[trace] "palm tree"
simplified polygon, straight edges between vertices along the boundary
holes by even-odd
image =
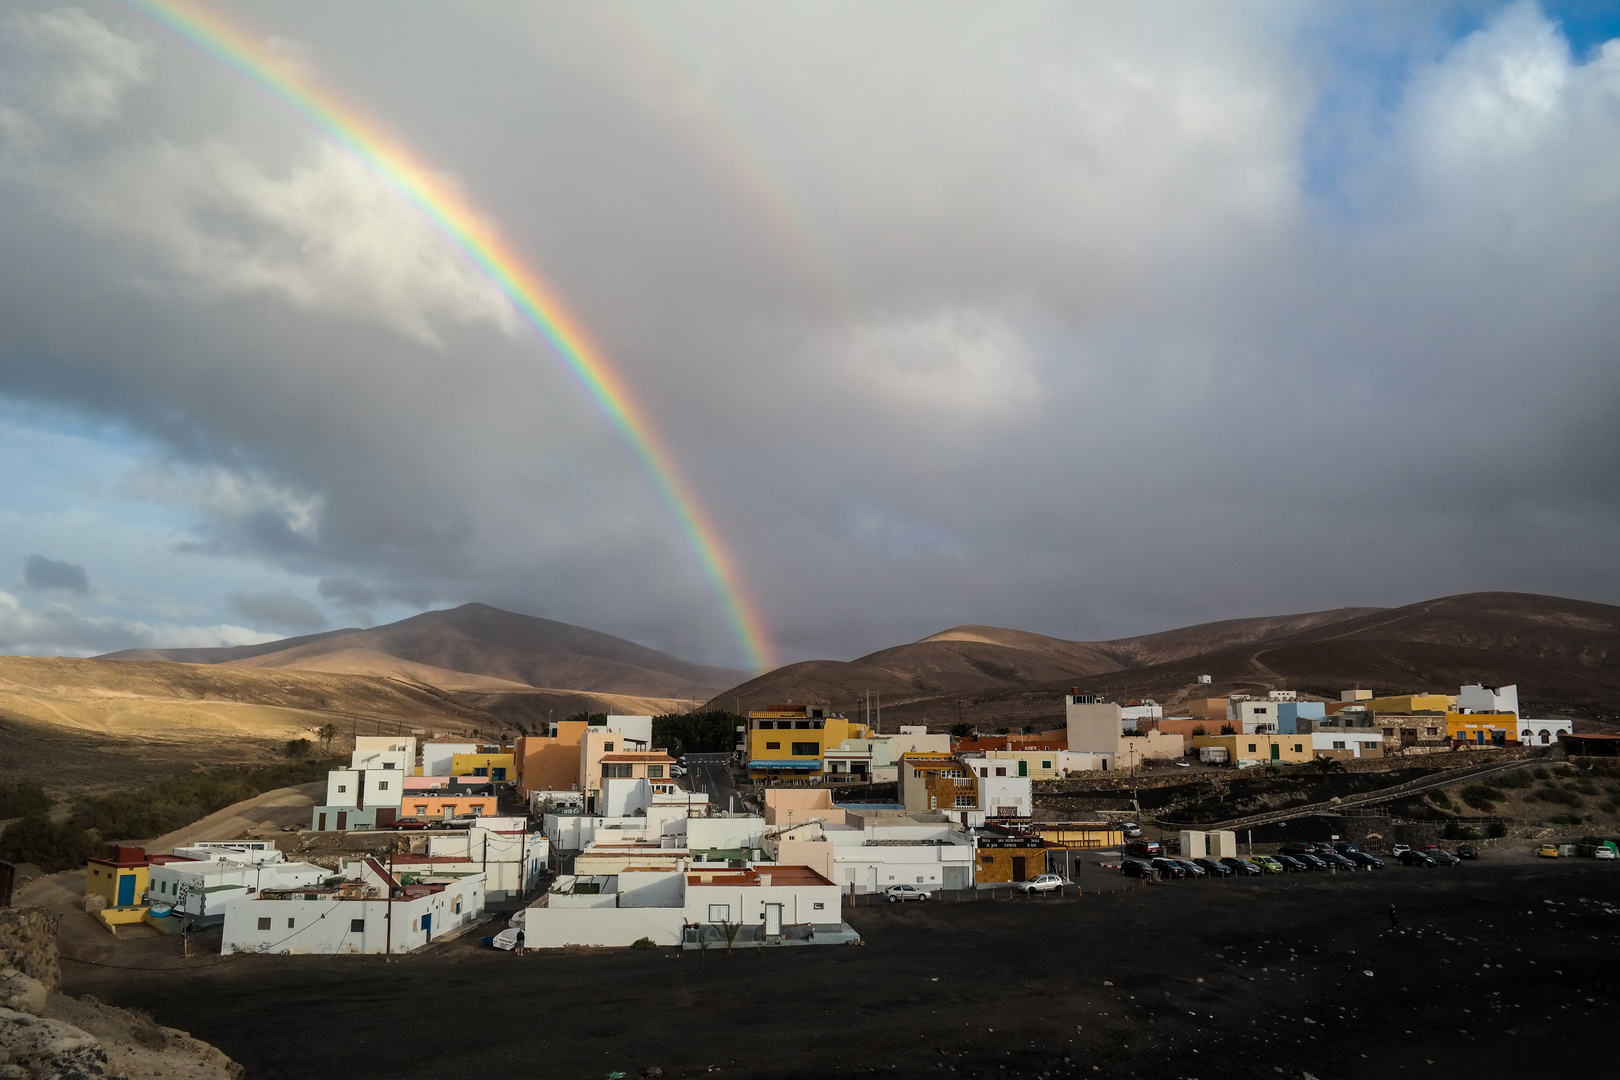
[[[328,722],[317,730],[316,735],[323,743],[326,751],[329,755],[332,741],[336,738],[339,732],[337,726],[333,723]]]

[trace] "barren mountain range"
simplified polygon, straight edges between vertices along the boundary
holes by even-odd
[[[1053,724],[1061,718],[1060,694],[1071,685],[1117,698],[1152,697],[1170,707],[1194,697],[1287,688],[1331,699],[1357,686],[1389,694],[1435,689],[1454,693],[1464,682],[1517,683],[1526,711],[1604,722],[1620,713],[1620,607],[1530,594],[1475,592],[1392,609],[1350,608],[1288,616],[1231,620],[1113,641],[1076,642],[984,626],[963,626],[849,661],[813,661],[786,666],[725,692],[713,704],[745,709],[790,702],[827,701],[851,716],[866,715],[867,694],[881,695],[884,730],[903,723],[975,722],[982,728]]]

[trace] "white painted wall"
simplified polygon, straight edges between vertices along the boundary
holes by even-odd
[[[1032,778],[1011,776],[1006,777],[988,776],[979,779],[980,799],[979,808],[986,816],[1000,816],[1002,807],[1014,807],[1016,816],[1031,816],[1033,812]]]
[[[753,848],[761,846],[765,825],[764,818],[756,816],[729,818],[696,818],[685,820],[687,849],[740,848]]]
[[[480,744],[471,743],[428,742],[422,745],[422,771],[424,776],[451,776],[453,758],[455,754],[474,754]]]
[[[693,884],[689,880],[685,891],[684,920],[694,923],[712,923],[711,910],[716,905],[724,905],[729,911],[729,921],[758,926],[764,924],[765,904],[783,904],[782,921],[784,926],[807,924],[836,924],[841,922],[841,893],[837,884],[797,886],[757,885]],[[761,877],[769,875],[769,867],[761,867]]]
[[[427,943],[430,935],[421,928],[422,916],[429,915],[432,938],[479,920],[483,911],[483,878],[475,875],[449,885],[442,891],[410,900],[276,900],[256,899],[236,901],[226,909],[221,953],[258,952],[296,954],[384,953],[406,953]],[[454,911],[459,901],[462,911]]]
[[[526,948],[560,948],[566,946],[625,947],[644,937],[650,938],[659,945],[672,946],[681,944],[684,919],[681,907],[650,907],[594,909],[558,909],[547,907],[530,907],[514,915],[513,923],[523,927]]]

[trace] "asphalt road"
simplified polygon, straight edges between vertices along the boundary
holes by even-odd
[[[730,800],[737,794],[728,766],[731,759],[730,754],[689,754],[685,756],[687,772],[686,780],[692,790],[708,794],[711,807],[720,810],[732,809]]]
[[[64,989],[146,1009],[160,1021],[213,1042],[246,1066],[250,1080],[318,1076],[450,1079],[516,1075],[587,1079],[613,1075],[811,1077],[881,1073],[1006,1077],[1301,1078],[1379,1080],[1400,1076],[1499,1078],[1612,1075],[1612,1018],[1620,1001],[1620,867],[1586,859],[1536,864],[1483,863],[1450,870],[1403,868],[1351,875],[1310,874],[1167,883],[1083,896],[866,906],[844,910],[867,944],[725,952],[586,950],[516,956],[479,946],[471,935],[403,958],[246,956],[179,961],[172,941],[146,942],[99,967],[64,962]]]

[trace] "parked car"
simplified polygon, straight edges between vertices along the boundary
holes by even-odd
[[[1336,853],[1347,856],[1360,850],[1354,843],[1344,842],[1340,842],[1333,845],[1333,849]]]
[[[1155,841],[1143,839],[1134,841],[1125,846],[1126,853],[1140,858],[1149,858],[1163,856],[1163,851],[1161,845]]]
[[[1168,858],[1154,858],[1151,864],[1163,879],[1184,879],[1187,875],[1186,871],[1177,860]]]
[[[1559,857],[1557,845],[1551,844],[1544,844],[1539,846],[1536,852],[1538,857],[1555,858]]]
[[[1229,857],[1219,860],[1224,864],[1228,866],[1235,875],[1259,875],[1264,872],[1259,866],[1245,859],[1234,857]]]
[[[1128,840],[1140,838],[1143,835],[1139,825],[1134,822],[1125,822],[1121,824],[1121,831],[1124,838]]]
[[[1314,854],[1308,853],[1301,853],[1293,857],[1304,864],[1308,870],[1315,871],[1324,871],[1328,869],[1328,864],[1320,857]]]
[[[1285,867],[1281,862],[1271,856],[1263,855],[1252,856],[1251,861],[1268,873],[1285,873]]]
[[[669,774],[671,778],[679,778],[685,775],[686,770],[679,764],[670,765]]]
[[[1353,871],[1358,868],[1358,864],[1346,857],[1336,852],[1323,853],[1317,856],[1332,867],[1336,867],[1341,870],[1348,870]]]
[[[1398,857],[1410,849],[1409,845],[1401,843],[1395,843],[1392,848],[1392,853]]]
[[[477,826],[481,820],[480,816],[474,815],[468,815],[454,817],[440,821],[433,822],[431,827],[449,830],[462,830]]]
[[[1053,874],[1043,874],[1028,881],[1018,883],[1013,887],[1027,894],[1059,891],[1063,888],[1064,882],[1060,875]]]
[[[1422,852],[1409,848],[1399,853],[1398,858],[1402,865],[1411,866],[1432,867],[1436,865],[1435,860]]]
[[[1189,768],[1191,767],[1190,761],[1182,760],[1177,760],[1173,763],[1176,767]]]
[[[1616,860],[1620,855],[1617,855],[1616,848],[1612,844],[1598,845],[1594,852],[1594,858],[1601,860]],[[1462,856],[1460,848],[1457,855]],[[1477,854],[1471,857],[1478,858]]]
[[[1477,860],[1479,857],[1479,853],[1476,847],[1472,844],[1465,843],[1459,845],[1456,851],[1456,855],[1461,859],[1470,860]]]
[[[1459,865],[1462,860],[1455,855],[1437,847],[1423,852],[1439,865],[1451,867]]]
[[[518,936],[522,931],[516,926],[509,926],[492,937],[484,940],[498,950],[511,951],[516,947]]]
[[[1208,871],[1193,860],[1183,859],[1178,859],[1177,861],[1187,872],[1188,876],[1200,878],[1207,876]]]
[[[1278,848],[1279,854],[1292,856],[1296,855],[1309,853],[1311,849],[1311,845],[1296,842],[1282,845]]]
[[[417,817],[400,817],[384,827],[399,830],[426,830],[432,827],[432,823],[425,819]]]
[[[1126,876],[1138,878],[1149,879],[1156,877],[1156,872],[1150,864],[1139,860],[1129,859],[1121,862],[1121,873]]]
[[[909,884],[899,884],[888,888],[883,892],[889,903],[894,903],[906,901],[926,901],[931,898],[931,893]]]
[[[1347,853],[1346,857],[1357,864],[1370,870],[1383,868],[1385,864],[1383,860],[1364,852],[1358,850]]]
[[[1212,877],[1221,877],[1232,876],[1233,870],[1220,861],[1206,857],[1194,859],[1194,863],[1202,868]]]
[[[1288,872],[1306,872],[1310,869],[1306,864],[1297,857],[1292,855],[1279,854],[1274,857],[1284,868]]]

